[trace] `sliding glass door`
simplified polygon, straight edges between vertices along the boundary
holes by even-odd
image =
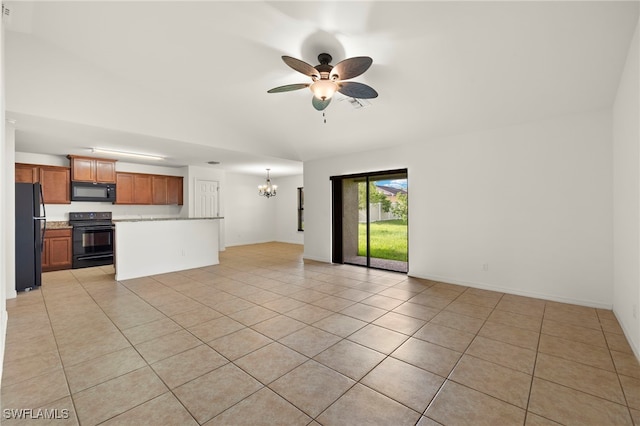
[[[332,177],[333,187],[333,261],[337,263],[345,263],[401,272],[408,272],[408,191],[407,170],[399,170],[367,173],[355,175]]]

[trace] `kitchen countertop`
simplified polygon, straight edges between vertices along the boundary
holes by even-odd
[[[172,221],[195,220],[209,220],[222,219],[225,217],[170,217],[166,218],[141,218],[119,219],[115,219],[111,220],[115,223],[120,222],[137,222],[160,221]]]
[[[66,221],[47,221],[46,225],[47,229],[70,229],[73,227]]]

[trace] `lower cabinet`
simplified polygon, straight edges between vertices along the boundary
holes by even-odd
[[[72,229],[47,229],[45,232],[43,252],[42,255],[42,272],[67,269],[72,267]]]

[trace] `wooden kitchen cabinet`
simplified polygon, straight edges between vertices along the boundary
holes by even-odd
[[[152,204],[159,205],[167,204],[167,176],[155,175],[151,177],[152,197]]]
[[[71,170],[71,180],[74,181],[88,182],[105,183],[116,183],[116,175],[115,166],[116,160],[94,158],[69,155]]]
[[[172,204],[183,205],[182,186],[183,177],[157,175],[134,173],[120,172],[116,174],[116,204],[144,204],[163,205]]]
[[[43,196],[45,204],[70,204],[70,171],[68,167],[38,165],[31,164],[15,163],[15,179],[16,183],[35,183],[39,182],[42,186]]]
[[[42,253],[42,272],[67,269],[72,268],[72,229],[48,229],[45,231],[43,252]]]
[[[115,162],[114,160],[106,160],[96,159],[96,181],[99,183],[115,183],[116,179]]]
[[[166,204],[177,205],[183,205],[183,177],[173,176],[167,176],[167,200]]]
[[[39,181],[39,166],[30,164],[15,163],[15,183],[35,183]]]
[[[153,204],[152,185],[152,175],[138,174],[134,174],[134,204]]]
[[[39,171],[39,181],[42,187],[43,196],[45,204],[70,204],[70,168],[53,166],[40,166]]]
[[[152,175],[133,173],[125,173],[121,172],[116,174],[116,204],[152,204]]]
[[[116,173],[116,204],[134,204],[134,175],[129,173]]]

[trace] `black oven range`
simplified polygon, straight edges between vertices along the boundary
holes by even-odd
[[[69,212],[69,223],[72,227],[72,269],[113,264],[114,230],[111,212]]]

